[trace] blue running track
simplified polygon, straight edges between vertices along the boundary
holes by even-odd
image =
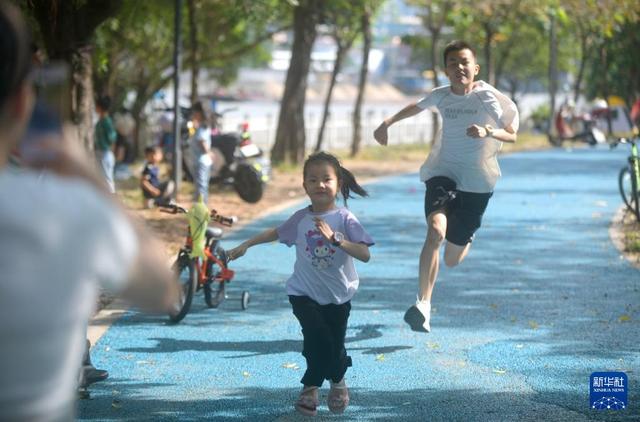
[[[413,333],[402,321],[403,312],[416,299],[418,255],[426,233],[423,211],[423,187],[415,174],[386,178],[369,185],[371,198],[352,200],[349,205],[376,241],[369,264],[357,263],[362,285],[354,300],[346,344],[355,364],[346,374],[352,402],[343,416],[333,416],[326,408],[327,385],[322,391],[318,420],[409,421],[529,421],[640,420],[640,272],[623,259],[609,238],[610,221],[621,203],[617,189],[617,174],[627,151],[599,148],[518,153],[501,158],[503,174],[467,260],[454,269],[442,267],[433,300],[432,334]],[[166,318],[130,312],[109,329],[94,348],[93,357],[96,366],[110,370],[110,379],[92,387],[92,399],[79,402],[79,419],[85,421],[139,420],[292,421],[303,419],[293,409],[305,363],[300,353],[303,339],[284,292],[284,284],[293,267],[294,250],[276,243],[252,248],[245,257],[231,264],[238,274],[228,289],[229,297],[218,309],[207,309],[201,292],[195,297],[191,312],[179,326],[165,324]],[[619,411],[591,411],[589,403],[589,375],[596,371],[625,371],[629,380],[629,408]],[[222,244],[228,248],[268,227],[278,225],[297,207],[255,222],[227,237]],[[253,298],[248,310],[240,310],[240,291],[249,290]]]

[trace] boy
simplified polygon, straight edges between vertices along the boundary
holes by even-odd
[[[153,204],[158,205],[165,204],[169,202],[174,191],[175,186],[173,181],[169,180],[161,183],[159,179],[159,170],[158,163],[162,161],[162,149],[158,146],[145,147],[145,154],[146,162],[141,175],[140,185],[143,192],[145,208],[150,208]]]
[[[374,133],[375,140],[382,145],[387,145],[389,126],[431,107],[437,108],[443,119],[442,137],[434,141],[430,154],[420,170],[420,178],[426,183],[425,211],[428,227],[428,233],[420,255],[419,272],[419,293],[416,304],[407,310],[404,319],[414,331],[430,332],[431,298],[439,267],[439,249],[446,238],[444,260],[446,265],[452,267],[460,264],[469,251],[475,231],[480,227],[482,217],[500,173],[496,156],[503,142],[515,142],[518,128],[518,112],[514,103],[490,85],[474,79],[480,70],[473,47],[463,41],[453,41],[446,46],[444,52],[445,73],[451,85],[436,88],[421,100],[407,106],[394,115],[384,120]]]

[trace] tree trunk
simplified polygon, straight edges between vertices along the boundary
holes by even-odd
[[[487,81],[490,84],[495,86],[495,70],[493,64],[492,49],[491,42],[494,32],[488,23],[484,25],[485,32],[484,53]]]
[[[94,99],[94,93],[92,77],[92,53],[89,47],[82,49],[78,49],[72,52],[70,61],[72,70],[71,79],[73,82],[71,86],[71,93],[72,97],[71,108],[72,118],[78,130],[78,138],[86,148],[93,151],[94,138],[93,121]]]
[[[199,53],[199,49],[197,33],[197,25],[195,17],[196,0],[188,0],[187,2],[189,25],[189,33],[191,53],[191,104],[194,104],[198,99],[198,83],[200,66],[199,65],[200,60]]]
[[[299,2],[294,11],[294,38],[291,58],[286,80],[278,121],[275,143],[271,150],[271,159],[275,164],[284,162],[297,164],[304,160],[305,150],[305,143],[304,108],[306,95],[307,81],[311,60],[312,46],[317,34],[316,27],[319,17],[319,10],[322,0],[308,0]]]
[[[355,157],[360,150],[361,146],[362,133],[361,120],[361,111],[366,87],[368,72],[368,64],[369,54],[371,49],[372,37],[370,21],[371,19],[371,12],[365,5],[361,20],[361,26],[363,37],[363,44],[362,65],[360,70],[358,88],[358,92],[354,109],[353,118],[353,136],[350,156]]]
[[[338,41],[338,48],[328,89],[325,99],[323,113],[316,144],[314,151],[317,152],[321,150],[324,136],[324,132],[329,113],[329,108],[331,101],[332,94],[334,89],[338,74],[339,74],[342,66],[343,59],[348,49],[344,44]]]
[[[550,107],[550,112],[548,124],[548,137],[550,138],[554,135],[552,135],[555,110],[557,85],[557,49],[556,26],[555,14],[551,13],[550,18],[549,52],[549,85]]]
[[[590,55],[588,47],[587,36],[583,29],[581,24],[580,27],[581,27],[580,34],[580,60],[578,72],[574,86],[574,103],[577,104],[580,94],[582,82],[583,79],[587,61]]]

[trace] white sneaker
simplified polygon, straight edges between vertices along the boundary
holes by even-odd
[[[404,320],[410,327],[413,331],[430,333],[430,315],[431,307],[430,302],[417,299],[416,304],[410,307],[406,312],[404,316]]]

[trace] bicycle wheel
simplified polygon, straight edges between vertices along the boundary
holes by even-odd
[[[209,261],[207,274],[208,280],[203,287],[205,302],[209,308],[217,308],[226,297],[225,288],[225,281],[219,281],[217,280],[222,269],[218,264],[213,261]],[[222,262],[226,265],[227,260],[225,251],[221,247],[217,246],[213,249],[213,254]],[[217,288],[214,289],[213,285],[217,283]]]
[[[620,193],[626,206],[636,217],[640,222],[640,205],[638,197],[638,186],[636,185],[636,181],[631,172],[629,167],[625,167],[620,170],[618,181]]]
[[[188,253],[180,253],[172,267],[174,271],[180,287],[179,292],[178,299],[169,314],[170,321],[174,323],[180,322],[186,315],[190,308],[197,283],[197,279],[196,260],[189,257]]]

